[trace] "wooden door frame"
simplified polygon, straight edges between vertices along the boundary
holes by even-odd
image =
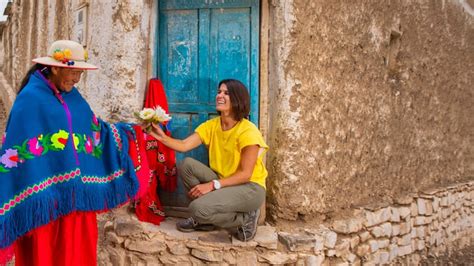
[[[269,29],[270,13],[269,0],[260,0],[260,12],[259,57],[259,101],[259,123],[258,127],[262,133],[266,142],[269,143],[270,122],[269,119]],[[152,1],[149,24],[146,70],[146,75],[147,81],[158,76],[159,71],[158,56],[157,52],[159,48],[159,0],[154,0]],[[260,221],[261,224],[265,218],[265,205],[262,205]],[[148,85],[148,81],[144,83]]]

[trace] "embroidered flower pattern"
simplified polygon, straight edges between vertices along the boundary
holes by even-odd
[[[28,141],[29,152],[36,156],[41,156],[44,149],[41,144],[40,141],[40,140],[42,136],[40,135],[41,136],[37,138],[33,138]]]
[[[18,163],[22,163],[26,160],[35,158],[44,155],[50,151],[61,151],[65,149],[69,138],[69,133],[62,129],[57,132],[52,134],[41,134],[37,137],[25,140],[21,145],[16,145],[4,151],[4,154],[0,156],[0,173],[9,172],[11,168],[18,167]],[[73,134],[74,145],[78,153],[84,152],[84,153],[89,154],[97,158],[100,158],[102,154],[102,145],[100,142],[100,125],[95,115],[92,120],[92,136]],[[118,132],[114,132],[114,134],[118,134]]]
[[[86,153],[91,154],[93,150],[93,146],[91,138],[89,137],[84,136],[85,140],[86,139],[84,147],[85,147],[85,149]]]
[[[7,149],[4,154],[0,157],[0,161],[4,164],[6,168],[10,168],[17,167],[18,161],[19,163],[18,151],[15,149]]]
[[[52,146],[55,148],[59,150],[63,150],[65,147],[66,146],[69,135],[69,133],[63,130],[61,130],[57,133],[53,134],[51,138]]]

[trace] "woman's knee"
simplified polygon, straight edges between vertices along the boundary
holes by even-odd
[[[178,163],[177,168],[179,172],[186,172],[193,168],[194,163],[195,165],[196,160],[190,157],[185,157],[182,161]]]

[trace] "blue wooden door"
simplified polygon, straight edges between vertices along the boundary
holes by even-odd
[[[217,115],[215,108],[215,97],[219,80],[233,78],[241,81],[248,87],[251,98],[251,107],[250,120],[258,125],[259,81],[259,0],[159,0],[158,59],[159,76],[163,83],[167,94],[170,112],[172,116],[172,128],[174,136],[181,139],[190,135],[199,124]],[[188,200],[185,194],[184,187],[179,179],[178,190],[174,193],[167,193],[160,190],[160,197],[165,205],[180,206],[187,206]],[[207,164],[207,151],[204,146],[184,154],[177,153],[177,160],[190,156]]]

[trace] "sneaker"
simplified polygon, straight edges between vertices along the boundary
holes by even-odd
[[[195,221],[192,217],[182,220],[176,223],[176,226],[179,231],[184,232],[203,231],[211,231],[215,229],[214,225],[210,224],[200,224]]]
[[[257,209],[257,210],[249,212],[248,214],[248,218],[247,220],[242,226],[238,227],[237,232],[235,236],[238,239],[243,242],[246,242],[252,240],[255,236],[256,235],[258,219],[260,214],[260,209]]]

